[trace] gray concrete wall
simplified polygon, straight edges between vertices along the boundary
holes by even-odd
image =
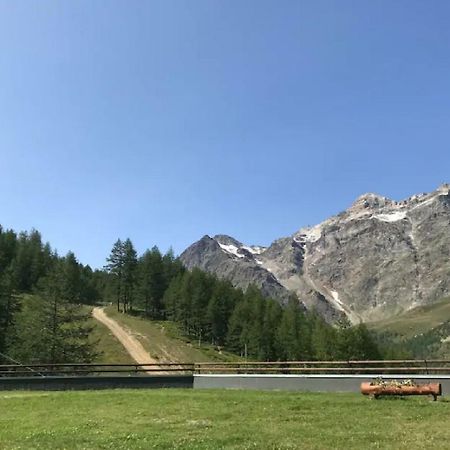
[[[360,392],[360,384],[364,381],[371,381],[376,375],[270,375],[261,374],[237,375],[220,374],[214,375],[201,374],[203,375],[194,375],[194,389],[221,389],[225,388],[232,389],[275,390],[283,390],[313,392]],[[413,379],[419,383],[435,382],[441,383],[443,395],[450,395],[450,376],[422,375],[391,375],[382,377],[387,380],[392,379],[400,380],[405,379]]]
[[[154,376],[93,376],[73,377],[69,376],[63,377],[13,377],[7,378],[0,377],[0,390],[75,390],[129,388],[193,388],[193,375],[156,375]]]
[[[75,390],[98,389],[133,388],[147,389],[152,388],[184,388],[207,389],[241,389],[264,390],[281,390],[313,392],[360,392],[360,382],[372,380],[375,376],[357,375],[290,375],[286,374],[274,375],[259,374],[221,375],[191,375],[124,376],[97,376],[75,377],[23,377],[0,378],[0,390]],[[383,379],[413,379],[420,383],[433,382],[441,383],[443,395],[450,395],[450,376],[424,375],[407,376],[403,375],[392,375]]]

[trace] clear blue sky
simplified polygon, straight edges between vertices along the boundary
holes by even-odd
[[[177,253],[205,234],[227,233],[249,244],[266,244],[303,226],[316,223],[344,209],[358,196],[370,190],[399,200],[416,192],[431,191],[450,178],[450,5],[447,0],[348,1],[294,0],[190,0],[180,1],[104,0],[50,1],[0,0],[0,224],[19,230],[37,228],[62,254],[71,248],[83,262],[99,268],[117,237],[130,237],[140,252],[155,244],[165,251],[171,244]]]

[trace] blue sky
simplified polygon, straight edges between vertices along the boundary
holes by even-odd
[[[0,0],[0,224],[19,230],[35,227],[62,253],[73,249],[82,262],[100,267],[117,237],[130,237],[140,252],[155,244],[165,251],[171,244],[177,253],[205,234],[227,233],[249,244],[267,244],[306,225],[315,224],[350,205],[356,197],[370,190],[399,200],[417,192],[430,191],[450,179],[450,4],[447,0],[325,1],[200,0],[44,1]]]

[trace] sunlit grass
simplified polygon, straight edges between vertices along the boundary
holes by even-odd
[[[394,401],[390,400],[373,401],[356,394],[322,394],[282,392],[167,390],[135,390],[60,392],[0,392],[0,448],[5,449],[198,449],[327,449],[331,448],[346,449],[384,448],[395,449],[448,448],[450,440],[450,403],[445,401],[430,402],[425,398],[411,398]]]
[[[119,313],[113,305],[104,309],[108,316],[112,318],[131,331],[149,353],[152,358],[164,362],[168,361],[185,362],[231,361],[239,360],[239,357],[228,352],[222,351],[219,352],[215,347],[203,341],[200,346],[198,341],[189,339],[182,334],[177,326],[174,322],[166,321],[153,321],[142,317]]]

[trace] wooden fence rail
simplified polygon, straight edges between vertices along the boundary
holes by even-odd
[[[67,375],[76,376],[117,374],[123,376],[137,374],[144,376],[162,374],[166,375],[173,374],[307,374],[354,374],[379,375],[400,374],[404,375],[429,374],[450,375],[450,360],[436,359],[432,360],[410,360],[330,361],[319,361],[243,362],[187,363],[163,362],[144,364],[84,364],[80,363],[56,364],[0,365],[0,377],[47,376],[56,376]]]

